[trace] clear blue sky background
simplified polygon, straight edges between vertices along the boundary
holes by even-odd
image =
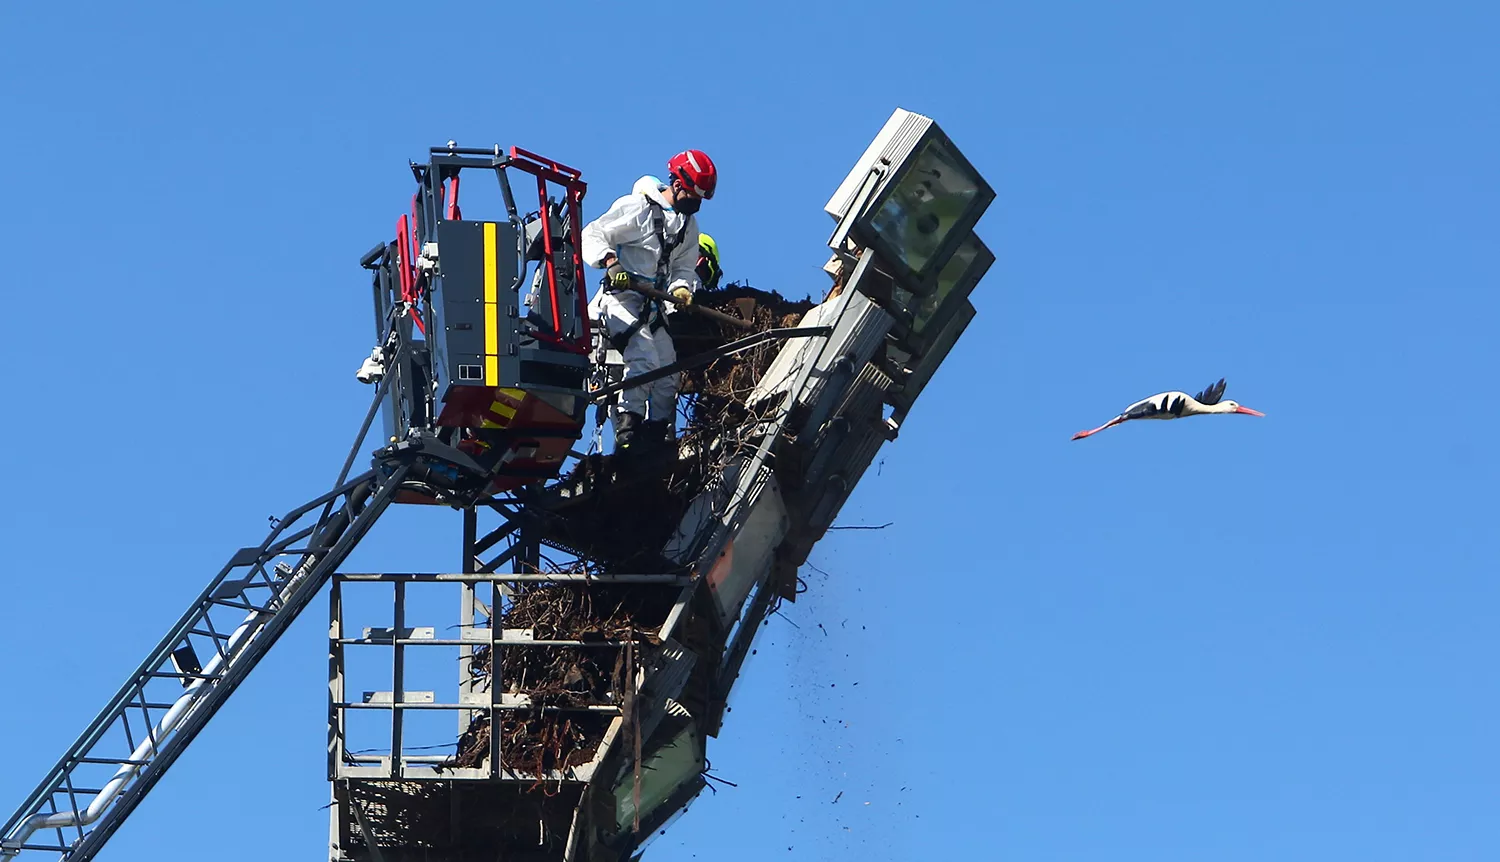
[[[590,217],[685,145],[710,151],[724,176],[702,222],[719,239],[728,276],[800,296],[826,288],[824,201],[895,106],[935,116],[999,192],[979,230],[999,258],[973,299],[981,313],[841,517],[890,529],[834,534],[813,553],[809,594],[765,628],[711,762],[735,787],[704,795],[646,858],[874,860],[1492,860],[1500,857],[1495,535],[1497,313],[1497,17],[1490,4],[1172,3],[757,3],[684,12],[682,4],[583,4],[547,23],[515,5],[473,4],[439,29],[443,9],[409,4],[6,4],[0,15],[8,304],[3,584],[0,809],[16,805],[233,549],[260,539],[266,519],[323,490],[334,476],[369,396],[352,375],[371,342],[368,288],[357,257],[389,234],[412,189],[405,161],[442,142],[518,144],[583,168]],[[107,848],[113,861],[214,859],[322,858],[326,839],[324,603],[315,603]],[[378,528],[349,569],[448,569],[457,563],[457,516],[403,511]],[[1229,396],[1269,414],[1123,427],[1075,444],[1068,436],[1161,389],[1198,389],[1223,375]]]

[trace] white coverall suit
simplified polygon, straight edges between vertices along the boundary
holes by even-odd
[[[604,257],[612,251],[626,270],[650,279],[657,276],[662,250],[653,221],[653,200],[662,210],[664,236],[668,243],[680,236],[664,264],[667,284],[657,286],[669,292],[681,286],[695,293],[700,285],[695,266],[699,255],[699,230],[695,214],[686,216],[673,210],[663,199],[660,182],[648,175],[637,181],[632,194],[617,199],[604,214],[583,227],[581,252],[585,263],[597,269],[604,269]],[[654,370],[676,361],[675,346],[664,324],[654,329],[650,316],[629,340],[622,353],[627,377]],[[607,336],[616,336],[628,330],[643,314],[654,315],[654,301],[633,290],[611,291],[601,288],[588,305],[592,317],[603,321]],[[646,421],[664,421],[674,428],[678,377],[673,375],[620,392],[619,411],[641,415]],[[666,313],[671,313],[671,303],[663,303]]]

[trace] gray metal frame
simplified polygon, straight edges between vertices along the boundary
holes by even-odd
[[[663,715],[657,704],[680,688],[692,663],[682,664],[682,650],[668,639],[653,647],[644,640],[538,640],[528,631],[503,627],[499,605],[520,585],[635,585],[691,590],[695,580],[687,573],[575,574],[542,572],[544,555],[557,554],[540,537],[517,499],[487,500],[464,510],[461,555],[467,571],[431,573],[334,573],[329,598],[329,700],[328,776],[335,789],[330,818],[331,860],[381,860],[400,851],[379,847],[372,833],[383,813],[365,810],[359,797],[404,783],[442,784],[456,801],[462,794],[480,794],[497,783],[520,788],[542,782],[553,788],[569,786],[579,789],[571,819],[575,827],[560,858],[580,858],[579,824],[588,821],[582,807],[594,789],[613,775],[599,769],[632,756],[617,745],[635,723],[642,738],[649,738]],[[541,775],[508,766],[501,733],[504,714],[533,709],[526,696],[510,694],[495,673],[480,681],[469,671],[477,648],[488,648],[493,672],[499,669],[501,650],[556,648],[633,651],[635,672],[625,702],[546,708],[608,715],[612,719],[590,763]],[[456,736],[463,734],[476,716],[487,716],[491,730],[488,760],[480,767],[441,767],[451,754],[410,753],[403,716],[416,710],[453,713]],[[413,679],[407,671],[407,652],[417,649],[446,651],[456,658],[459,694],[456,702],[439,700],[433,677]],[[408,587],[428,588],[441,584],[454,585],[459,625],[443,627],[437,620],[414,620],[407,608]],[[349,648],[380,647],[387,655],[382,676],[391,681],[389,690],[352,692],[349,688],[347,659]],[[391,588],[390,627],[352,626],[345,609],[350,595],[377,584]],[[357,712],[385,714],[390,729],[389,746],[377,752],[349,750],[350,715]],[[499,524],[481,535],[481,514],[499,517]],[[434,690],[417,689],[431,680]],[[456,636],[438,636],[456,628]],[[361,848],[350,844],[359,835]]]
[[[630,584],[668,586],[686,586],[691,579],[682,575],[573,575],[509,573],[335,573],[330,594],[329,771],[330,780],[364,779],[414,781],[494,780],[531,783],[538,781],[588,783],[593,777],[594,766],[607,754],[613,731],[606,736],[593,765],[540,775],[507,768],[499,734],[492,734],[488,768],[434,768],[449,755],[406,754],[401,714],[413,710],[437,710],[456,714],[459,733],[468,727],[471,716],[486,713],[495,728],[503,713],[533,709],[526,696],[504,693],[493,676],[482,693],[467,669],[475,647],[506,650],[555,647],[622,650],[630,641],[538,640],[525,629],[504,629],[492,601],[486,604],[477,588],[489,584],[493,595],[503,595],[512,584]],[[430,690],[413,691],[405,681],[405,651],[411,648],[435,648],[453,651],[459,665],[460,701],[438,703]],[[460,587],[459,637],[438,637],[439,625],[411,626],[406,618],[405,587],[410,584],[446,584]],[[359,637],[347,629],[343,610],[344,594],[353,584],[386,583],[395,585],[392,628],[362,627]],[[345,685],[345,650],[353,645],[390,647],[391,690],[364,692],[360,699],[351,699]],[[379,754],[353,753],[345,747],[348,713],[354,709],[389,713],[392,730],[390,749]],[[585,711],[621,717],[620,705],[546,707],[547,711]],[[637,649],[646,650],[645,641],[636,640]]]

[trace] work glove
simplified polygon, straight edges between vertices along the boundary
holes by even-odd
[[[684,305],[688,305],[692,303],[692,294],[687,287],[680,286],[672,290],[671,295]]]
[[[631,278],[630,274],[617,260],[606,269],[606,279],[610,287],[617,290],[628,289]]]

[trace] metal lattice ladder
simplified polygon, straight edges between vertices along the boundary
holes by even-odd
[[[411,466],[402,463],[362,474],[278,518],[260,546],[238,550],[0,831],[0,861],[58,858],[75,862],[91,859],[268,651],[388,506]]]

